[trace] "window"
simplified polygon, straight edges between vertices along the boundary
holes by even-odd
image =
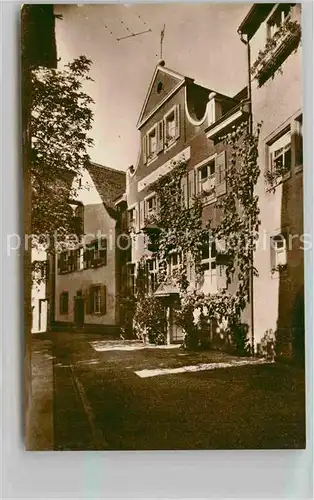
[[[173,276],[174,275],[175,275],[179,268],[181,263],[181,256],[179,253],[175,252],[174,251],[171,255],[170,253],[169,264],[169,274]]]
[[[91,288],[91,313],[94,314],[100,314],[101,312],[101,288],[100,286],[96,286]]]
[[[136,212],[135,207],[128,210],[128,229],[131,230],[135,230],[136,224]]]
[[[271,16],[267,23],[267,27],[268,33],[267,31],[268,38],[272,38],[273,36],[276,32],[284,23],[284,22],[288,20],[291,15],[291,4],[287,4],[283,3],[284,4],[279,4],[275,11]]]
[[[176,139],[180,136],[179,117],[179,105],[175,105],[164,117],[165,142],[165,146],[168,147],[175,143]]]
[[[273,142],[269,147],[269,169],[272,173],[278,177],[284,176],[285,174],[289,174],[291,167],[291,135],[290,130],[286,133]]]
[[[148,275],[148,289],[149,293],[153,293],[156,289],[158,284],[157,273],[157,263],[156,259],[152,259],[147,262]]]
[[[134,295],[135,293],[135,264],[131,263],[127,263],[127,287],[130,293]]]
[[[160,94],[163,88],[163,85],[161,81],[159,81],[157,85],[157,93]]]
[[[166,118],[165,120],[166,124],[166,140],[169,142],[173,141],[175,139],[176,131],[175,113],[174,109]]]
[[[145,200],[145,216],[147,217],[151,216],[156,212],[157,206],[157,200],[156,195],[154,195]]]
[[[157,153],[157,126],[155,126],[148,134],[148,159],[150,159],[156,155]]]
[[[287,263],[287,243],[285,235],[279,234],[271,237],[271,271],[278,271],[280,266],[285,266]]]
[[[198,192],[214,196],[215,187],[216,181],[216,172],[215,159],[212,159],[207,163],[198,168],[197,174],[198,176]]]
[[[94,285],[89,289],[89,293],[87,305],[87,314],[99,314],[103,315],[106,314],[106,297],[107,293],[106,290],[106,286]]]
[[[81,247],[76,250],[76,266],[77,270],[82,270],[84,267],[84,251],[83,247]]]
[[[59,303],[60,313],[61,315],[65,314],[69,314],[68,313],[69,295],[68,292],[62,292],[60,295],[60,305]]]
[[[202,246],[201,253],[201,265],[206,277],[210,279],[210,282],[213,282],[216,277],[216,253],[217,255],[216,247],[216,243],[209,234],[205,239]]]
[[[69,272],[69,253],[68,251],[64,251],[60,253],[58,260],[58,269],[60,274]]]
[[[102,266],[107,264],[107,241],[105,237],[93,241],[87,246],[86,255],[86,268]]]

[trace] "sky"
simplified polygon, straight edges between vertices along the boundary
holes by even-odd
[[[247,84],[246,50],[237,33],[237,29],[252,4],[184,3],[160,3],[150,4],[140,3],[138,4],[78,4],[56,5],[56,13],[61,13],[64,20],[56,20],[56,33],[58,56],[63,64],[83,54],[93,61],[90,75],[94,81],[87,84],[85,90],[95,101],[93,108],[95,117],[92,135],[96,145],[89,151],[92,161],[125,171],[131,164],[136,164],[140,145],[140,134],[136,127],[137,121],[153,74],[160,57],[160,33],[165,24],[165,33],[163,45],[163,58],[168,68],[195,79],[195,82],[228,95],[234,95]],[[117,38],[148,30],[152,30],[147,33],[118,41]]]

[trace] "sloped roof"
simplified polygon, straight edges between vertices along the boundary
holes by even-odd
[[[115,201],[118,197],[122,196],[126,188],[126,173],[122,171],[98,164],[94,162],[90,162],[86,167],[105,206],[111,216],[116,218]]]
[[[137,124],[139,129],[141,125],[150,114],[157,107],[173,92],[177,89],[185,82],[187,77],[168,68],[166,68],[162,60],[156,67],[147,92]],[[161,91],[157,93],[157,88],[159,81],[161,85]]]
[[[258,28],[266,18],[274,6],[274,3],[255,3],[251,8],[241,23],[237,31],[241,34],[247,35],[249,39],[254,35]]]

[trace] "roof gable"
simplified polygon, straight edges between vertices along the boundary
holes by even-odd
[[[174,91],[181,86],[181,84],[185,82],[185,77],[159,64],[156,68],[147,93],[140,115],[138,122],[139,129],[142,124],[157,107]]]
[[[115,200],[125,192],[126,184],[126,173],[109,167],[99,165],[91,161],[87,168],[87,169],[102,200],[110,216],[116,218],[117,216],[115,204]]]

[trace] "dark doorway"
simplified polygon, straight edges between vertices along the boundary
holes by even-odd
[[[85,305],[83,296],[81,291],[78,291],[76,296],[74,298],[74,315],[75,325],[78,327],[82,327],[84,326],[85,314]]]

